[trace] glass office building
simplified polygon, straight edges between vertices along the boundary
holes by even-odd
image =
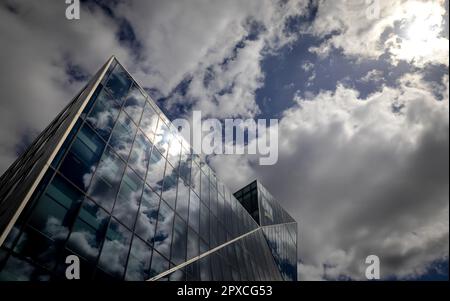
[[[238,191],[234,195],[246,210],[250,213],[254,220],[258,223],[267,242],[274,259],[283,279],[287,281],[297,281],[297,223],[280,205],[268,191],[259,181],[256,180]]]
[[[67,255],[76,255],[80,260],[80,280],[129,280],[133,281],[234,280],[296,280],[296,223],[274,200],[260,184],[251,183],[248,189],[257,187],[257,209],[247,206],[243,189],[236,198],[201,158],[193,153],[189,145],[147,94],[116,59],[112,57],[69,104],[0,178],[0,280],[29,280],[34,281],[65,280],[66,260]]]

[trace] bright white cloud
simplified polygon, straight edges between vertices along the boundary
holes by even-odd
[[[17,156],[15,146],[20,143],[25,133],[32,137],[38,134],[74,96],[83,83],[73,82],[66,70],[69,62],[73,65],[81,67],[84,71],[92,74],[114,53],[128,61],[128,52],[120,45],[115,37],[117,25],[97,10],[87,10],[82,7],[81,15],[84,22],[66,20],[64,16],[65,6],[63,1],[56,5],[53,1],[8,1],[0,6],[0,32],[1,42],[0,59],[2,63],[2,75],[0,79],[0,88],[2,92],[2,100],[0,104],[0,118],[1,122],[0,131],[0,171],[5,170]]]
[[[364,279],[365,257],[373,253],[380,257],[383,276],[409,277],[422,274],[433,260],[448,257],[449,246],[448,233],[448,178],[449,126],[448,75],[443,80],[444,100],[436,100],[432,88],[417,75],[408,74],[402,78],[397,88],[386,87],[364,99],[359,99],[355,90],[339,85],[335,92],[323,92],[308,100],[297,97],[295,106],[286,111],[280,122],[280,150],[278,164],[268,167],[258,166],[253,158],[214,158],[212,162],[220,176],[234,187],[258,177],[300,223],[299,255],[302,262],[299,266],[300,280],[335,279],[341,276],[349,276],[355,279]],[[233,179],[230,172],[234,168],[238,168],[240,177]]]
[[[443,0],[429,1],[370,1],[368,5],[363,1],[358,0],[346,1],[319,1],[318,12],[310,31],[314,34],[323,37],[332,34],[321,46],[311,47],[311,51],[321,56],[327,56],[333,48],[340,48],[347,55],[359,58],[376,58],[385,53],[391,54],[392,63],[396,63],[400,60],[405,60],[421,67],[428,63],[438,63],[448,65],[448,59],[449,43],[448,38],[441,35],[444,30],[444,23],[445,9]],[[379,3],[379,17],[374,17],[367,14],[367,10],[374,3]]]

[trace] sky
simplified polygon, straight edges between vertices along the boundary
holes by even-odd
[[[273,166],[260,166],[254,156],[238,155],[209,156],[207,160],[233,192],[257,177],[299,223],[298,271],[300,280],[365,280],[365,258],[372,253],[380,257],[382,279],[417,280],[448,279],[449,235],[449,1],[383,1],[348,0],[326,1],[211,0],[167,1],[81,1],[80,20],[66,20],[64,1],[5,1],[0,2],[0,96],[0,173],[5,170],[111,55],[115,55],[157,102],[170,118],[189,117],[193,110],[200,110],[205,118],[277,118],[279,122],[279,161]]]

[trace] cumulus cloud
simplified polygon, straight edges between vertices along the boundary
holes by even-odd
[[[38,2],[28,1],[5,1],[0,6],[0,35],[2,43],[0,58],[2,65],[0,84],[2,99],[0,103],[0,160],[0,170],[4,171],[17,155],[16,146],[21,144],[24,136],[34,138],[74,96],[87,79],[80,81],[74,80],[74,71],[84,74],[92,74],[112,55],[111,50],[126,60],[128,51],[120,45],[115,35],[118,26],[97,9],[87,9],[82,6],[81,14],[83,22],[65,20],[65,2],[43,1]]]
[[[234,156],[218,156],[211,158],[211,163],[223,181],[234,191],[257,177],[299,222],[299,279],[334,279],[343,276],[363,280],[364,258],[370,254],[377,254],[381,260],[382,276],[410,277],[426,272],[428,264],[437,259],[448,258],[448,163],[449,102],[448,72],[439,83],[424,81],[420,70],[429,65],[448,65],[448,32],[443,29],[445,10],[441,1],[379,1],[379,18],[367,18],[365,0],[343,1],[318,1],[315,18],[305,32],[324,40],[309,49],[321,58],[338,49],[346,56],[359,61],[386,56],[392,65],[406,60],[419,71],[405,75],[397,82],[385,87],[382,73],[374,69],[359,80],[381,84],[378,90],[363,99],[351,85],[338,84],[335,90],[295,95],[291,107],[283,112],[279,126],[279,162],[273,166],[258,166],[256,157]],[[5,1],[0,4],[1,69],[0,86],[3,95],[0,104],[0,170],[4,171],[17,155],[17,146],[26,144],[47,125],[85,82],[111,54],[115,54],[144,87],[158,89],[168,110],[185,104],[191,109],[200,109],[205,117],[256,116],[259,111],[254,92],[263,85],[265,76],[261,62],[269,54],[273,54],[302,36],[285,29],[287,20],[306,13],[307,1],[118,1],[109,3],[115,8],[111,14],[87,2],[82,3],[81,21],[69,21],[64,18],[65,4],[43,1]],[[312,85],[318,60],[302,66],[299,72],[309,72]],[[129,24],[127,34],[123,34],[124,24]],[[182,94],[177,89],[181,84],[185,90]]]
[[[255,99],[255,91],[262,86],[264,75],[260,65],[264,53],[270,53],[295,40],[297,36],[285,30],[285,23],[289,17],[304,14],[307,1],[253,1],[193,1],[185,2],[163,1],[134,1],[120,5],[117,11],[131,23],[139,40],[143,41],[145,49],[136,72],[137,78],[142,73],[143,83],[156,88],[164,95],[168,95],[182,80],[188,80],[188,87],[186,93],[176,93],[168,98],[165,104],[169,110],[181,104],[190,104],[194,109],[201,110],[204,116],[224,117],[239,116],[253,116],[259,112]]]
[[[280,122],[279,160],[277,164],[269,167],[259,166],[251,159],[243,157],[231,159],[215,158],[211,162],[221,176],[236,189],[246,177],[248,182],[255,177],[259,178],[299,222],[299,275],[302,280],[353,278],[364,279],[365,257],[371,254],[379,255],[381,262],[382,276],[412,277],[423,274],[432,260],[448,258],[448,211],[449,175],[448,171],[449,129],[448,75],[442,81],[446,94],[445,99],[437,100],[429,86],[419,76],[408,74],[401,79],[397,88],[386,87],[362,100],[356,90],[339,85],[334,92],[323,92],[310,99],[295,98],[296,105],[285,112]],[[239,170],[240,179],[232,179],[227,170],[232,169],[233,162]]]
[[[284,30],[287,17],[305,13],[306,1],[263,1],[182,1],[121,1],[108,3],[113,9],[111,14],[90,3],[81,4],[81,20],[66,20],[64,14],[66,6],[63,2],[56,4],[50,1],[42,1],[38,4],[27,1],[6,1],[0,7],[2,49],[0,53],[5,74],[1,77],[0,83],[3,93],[0,112],[2,123],[0,135],[2,139],[0,146],[1,162],[0,170],[5,170],[17,154],[16,145],[27,145],[30,141],[20,141],[26,135],[31,141],[76,93],[86,79],[74,80],[74,71],[87,75],[92,74],[112,54],[116,55],[119,59],[145,87],[157,88],[163,96],[167,96],[186,77],[193,79],[186,96],[175,94],[164,103],[169,110],[175,105],[188,103],[204,112],[204,116],[226,116],[239,115],[254,116],[258,111],[254,94],[255,90],[261,86],[264,75],[260,67],[263,52],[271,52],[294,40],[296,36]],[[123,24],[129,24],[128,34],[124,34]],[[209,85],[203,82],[208,76],[209,71],[211,79]],[[133,38],[136,43],[128,43]]]
[[[405,60],[421,67],[428,63],[432,63],[448,65],[448,36],[445,32],[445,15],[444,0],[428,1],[378,1],[344,0],[342,1],[319,1],[317,15],[310,29],[311,34],[326,38],[324,42],[318,46],[311,47],[311,51],[321,56],[327,56],[334,48],[341,49],[345,54],[359,58],[377,58],[384,54],[389,54],[393,64],[401,60]]]

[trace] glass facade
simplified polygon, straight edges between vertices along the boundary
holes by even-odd
[[[288,280],[297,281],[297,223],[281,206],[262,184],[256,180],[233,194],[259,224],[278,268],[284,280]]]
[[[284,224],[291,217],[276,213],[260,216],[252,211],[262,211],[241,203],[216,176],[213,170],[195,154],[148,95],[116,60],[112,59],[94,85],[87,85],[94,92],[85,100],[80,96],[73,101],[72,109],[80,110],[61,146],[47,168],[0,248],[0,280],[27,280],[40,281],[65,279],[66,257],[73,254],[80,258],[80,275],[83,280],[296,280],[285,266],[296,263],[296,224],[286,233]],[[267,198],[268,206],[263,210],[282,210],[272,198]],[[268,230],[264,226],[277,224],[274,229]],[[1,176],[2,186],[8,177]],[[55,148],[57,143],[48,146]]]

